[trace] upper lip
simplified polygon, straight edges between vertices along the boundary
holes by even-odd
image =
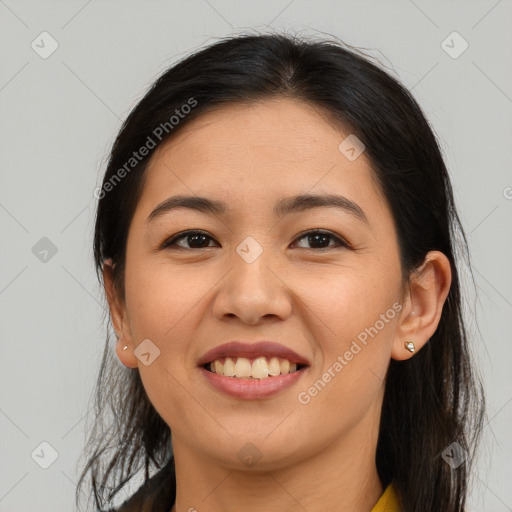
[[[247,343],[239,341],[232,341],[213,348],[200,357],[198,362],[198,366],[202,366],[215,360],[225,357],[245,357],[249,358],[256,357],[278,357],[289,360],[292,363],[300,364],[309,366],[308,360],[291,349],[284,346],[278,343],[270,341],[261,341],[254,343]]]

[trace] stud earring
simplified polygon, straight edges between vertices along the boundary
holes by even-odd
[[[406,341],[404,344],[405,348],[411,352],[412,353],[416,352],[415,351],[415,346],[414,342],[410,341]]]
[[[123,348],[123,352],[124,351],[128,349],[128,346],[124,346]]]

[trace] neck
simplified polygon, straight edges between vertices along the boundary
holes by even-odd
[[[246,512],[266,511],[295,512],[302,509],[311,512],[370,512],[382,493],[383,489],[375,466],[376,433],[370,430],[362,437],[360,429],[355,429],[341,440],[327,445],[309,457],[303,457],[286,466],[266,471],[257,471],[257,465],[249,470],[238,470],[207,458],[176,438],[173,439],[176,473],[177,492],[176,503],[171,512],[231,512],[242,510]]]

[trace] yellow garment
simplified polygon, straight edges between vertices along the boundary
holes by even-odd
[[[397,494],[395,489],[391,483],[385,490],[376,504],[372,509],[371,512],[400,512],[400,502]]]

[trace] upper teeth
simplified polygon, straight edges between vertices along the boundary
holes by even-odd
[[[246,378],[251,378],[264,379],[270,376],[274,376],[291,373],[297,371],[297,364],[285,359],[281,359],[273,356],[269,361],[264,357],[258,357],[252,362],[247,358],[242,357],[234,358],[226,357],[223,363],[219,358],[210,363],[210,370],[215,373],[229,377]]]

